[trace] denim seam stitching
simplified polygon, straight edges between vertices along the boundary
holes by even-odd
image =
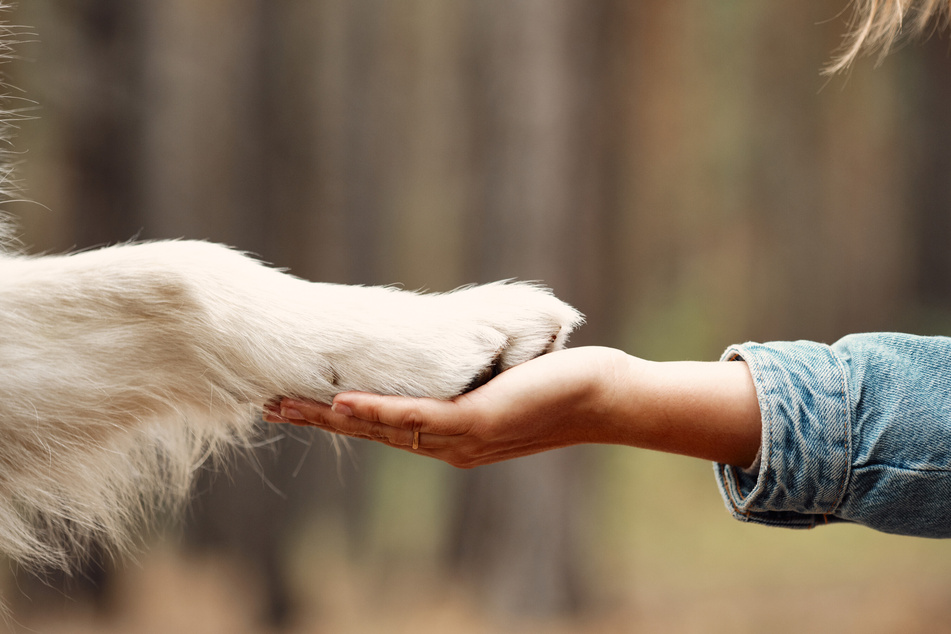
[[[844,409],[842,418],[844,426],[843,440],[845,456],[845,473],[841,483],[836,501],[830,512],[833,516],[841,506],[850,482],[852,473],[852,447],[853,409],[851,401],[851,393],[849,387],[846,370],[842,361],[830,345],[825,347],[838,371],[843,398],[843,405]]]
[[[889,469],[906,472],[924,474],[946,474],[951,473],[951,468],[934,468],[912,467],[896,465],[881,462],[879,463],[867,464],[853,469],[853,471],[861,472],[866,470],[879,468],[884,469]]]

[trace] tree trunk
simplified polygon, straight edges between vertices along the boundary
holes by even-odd
[[[482,281],[511,277],[542,280],[583,310],[601,303],[606,256],[597,245],[604,232],[603,205],[599,199],[600,135],[597,102],[602,74],[596,53],[600,11],[588,3],[566,0],[511,3],[494,0],[472,5],[475,76],[470,100],[476,145],[478,212],[471,216],[471,278]],[[581,491],[585,482],[584,451],[568,449],[481,468],[467,474],[460,499],[453,560],[461,575],[475,583],[491,607],[504,612],[551,614],[576,610],[582,601],[579,530],[585,513]]]

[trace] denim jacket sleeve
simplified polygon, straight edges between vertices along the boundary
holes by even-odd
[[[717,483],[728,508],[737,519],[776,526],[805,528],[834,521],[856,522],[885,532],[930,537],[951,537],[951,338],[877,333],[847,336],[831,346],[811,342],[749,343],[728,348],[722,360],[745,360],[755,382],[763,423],[760,456],[749,470],[716,463]]]

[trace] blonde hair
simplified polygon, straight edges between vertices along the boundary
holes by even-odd
[[[935,22],[946,23],[951,15],[951,0],[852,0],[854,11],[850,24],[850,30],[841,49],[823,72],[830,74],[834,74],[845,69],[860,55],[878,50],[879,60],[901,39],[923,33],[927,28],[935,26]]]

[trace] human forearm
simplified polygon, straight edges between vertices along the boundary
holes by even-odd
[[[687,455],[744,467],[749,466],[754,460],[760,444],[761,418],[754,385],[746,363],[692,362],[650,362],[627,355],[626,367],[618,379],[612,396],[615,421],[610,430],[613,436],[610,442]]]

